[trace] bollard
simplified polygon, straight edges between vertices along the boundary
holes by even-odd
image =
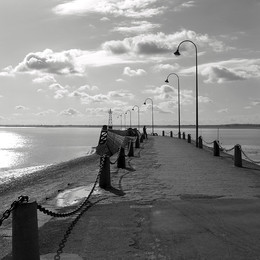
[[[170,132],[170,136],[172,139],[173,135],[173,132],[171,130]]]
[[[236,146],[235,144],[234,151],[234,165],[238,167],[242,167],[242,158],[241,151],[241,147],[238,143]]]
[[[202,149],[203,147],[203,143],[202,138],[203,137],[199,136],[198,141],[198,147]]]
[[[142,133],[140,139],[140,143],[144,143],[143,142],[144,137]]]
[[[162,131],[162,136],[165,136],[165,131]]]
[[[99,181],[99,187],[105,189],[111,187],[110,174],[110,157],[106,155],[103,156],[105,156],[103,166],[101,169]],[[100,160],[102,161],[103,159],[101,156]]]
[[[38,231],[37,208],[37,204],[35,201],[33,202],[18,204],[16,208],[12,211],[12,254],[13,260],[40,260],[38,237]]]
[[[135,148],[140,148],[140,140],[138,136],[137,137],[135,143]]]
[[[219,156],[220,155],[220,151],[218,141],[215,140],[214,143],[214,154],[213,152],[214,156]]]
[[[191,135],[189,133],[187,136],[188,139],[188,143],[191,143]]]
[[[185,132],[183,132],[183,137],[184,141],[186,137],[185,135]]]
[[[134,156],[134,152],[133,143],[131,140],[129,143],[129,148],[128,155],[129,157],[133,157]]]
[[[124,169],[126,168],[125,157],[125,149],[122,147],[121,147],[119,152],[119,156],[117,162],[117,167],[120,168]]]
[[[181,132],[178,132],[178,138],[181,139]]]

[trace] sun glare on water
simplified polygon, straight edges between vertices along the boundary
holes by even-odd
[[[14,166],[18,164],[21,159],[22,161],[22,153],[17,150],[17,149],[22,148],[26,145],[26,140],[19,135],[15,133],[5,132],[0,132],[0,168],[9,168]]]

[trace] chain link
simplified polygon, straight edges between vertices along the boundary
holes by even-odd
[[[18,197],[18,199],[11,204],[10,208],[5,211],[2,216],[0,220],[0,226],[2,225],[3,221],[7,219],[10,215],[13,210],[18,206],[16,205],[26,202],[28,202],[29,198],[28,196],[24,196],[22,195]]]
[[[260,161],[256,161],[251,159],[252,158],[249,158],[247,154],[241,149],[242,154],[243,154],[248,161],[256,164],[260,164]]]
[[[77,211],[78,213],[79,209],[82,209],[80,213],[78,215],[72,222],[66,231],[63,238],[60,243],[57,252],[56,250],[56,255],[54,256],[54,260],[60,260],[60,256],[63,252],[63,248],[64,248],[68,238],[72,231],[74,227],[80,218],[84,213],[86,211],[90,208],[93,204],[89,201],[88,200],[93,192],[95,188],[101,172],[104,166],[106,154],[101,157],[100,164],[100,168],[99,173],[97,177],[94,185],[90,193],[87,198],[78,209]]]
[[[37,204],[37,209],[47,215],[54,217],[67,217],[72,215],[76,213],[82,209],[83,207],[88,201],[90,197],[93,193],[96,187],[97,183],[98,182],[101,171],[103,169],[105,160],[105,155],[101,157],[100,164],[100,168],[98,173],[94,184],[89,194],[86,198],[81,204],[79,207],[72,211],[67,213],[59,213],[51,211],[45,208],[41,205]]]

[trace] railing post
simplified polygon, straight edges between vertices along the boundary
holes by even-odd
[[[128,155],[129,157],[133,157],[134,156],[134,152],[133,143],[131,140],[129,143],[129,148]]]
[[[172,139],[173,135],[173,132],[171,130],[170,132],[170,136]]]
[[[191,135],[189,134],[187,135],[188,139],[188,143],[191,143]]]
[[[143,143],[144,137],[143,133],[142,135],[141,133],[140,139],[140,143]]]
[[[121,147],[119,152],[119,156],[117,162],[117,168],[120,168],[125,169],[126,165],[125,160],[125,149],[122,147]]]
[[[203,147],[203,143],[202,138],[203,137],[199,136],[198,141],[198,147],[202,149]]]
[[[214,143],[214,154],[213,152],[214,156],[219,156],[220,155],[220,151],[218,141],[215,140]]]
[[[140,140],[138,135],[136,138],[135,144],[135,148],[140,148]]]
[[[24,203],[18,204],[16,208],[12,211],[12,260],[40,260],[39,247],[38,231],[37,210],[37,204],[34,200],[34,202]]]
[[[186,139],[185,132],[183,132],[183,140],[185,140]]]
[[[162,136],[165,136],[165,131],[163,130],[162,132]]]
[[[103,165],[103,167],[101,169],[99,181],[99,187],[105,189],[111,187],[110,172],[110,157],[106,155],[105,156],[104,158],[101,157],[100,159],[102,164],[102,160],[104,160]]]
[[[242,160],[241,147],[238,143],[236,146],[235,144],[234,151],[234,165],[238,167],[242,167]]]

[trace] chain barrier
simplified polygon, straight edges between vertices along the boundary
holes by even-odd
[[[202,137],[202,140],[205,144],[210,145],[214,143],[214,141],[210,142],[205,141]]]
[[[260,164],[260,161],[256,161],[251,159],[252,158],[249,158],[247,154],[241,149],[241,151],[242,153],[249,162],[257,164]]]
[[[54,217],[67,217],[72,215],[76,213],[82,209],[87,203],[90,197],[94,191],[96,187],[97,183],[98,182],[101,171],[104,165],[105,160],[105,156],[100,157],[102,158],[100,164],[100,169],[98,173],[94,184],[89,194],[79,207],[72,211],[67,213],[59,213],[51,211],[38,204],[37,205],[37,209],[47,215]]]
[[[116,163],[117,163],[118,160],[120,156],[120,149],[119,147],[119,151],[118,151],[116,160],[113,162],[110,161],[111,166],[112,165]]]
[[[6,210],[3,214],[3,215],[0,220],[0,226],[2,225],[3,221],[7,219],[10,215],[12,211],[16,208],[18,204],[21,204],[25,202],[28,202],[29,198],[30,197],[26,196],[20,195],[22,196],[19,196],[17,200],[12,203],[9,209]]]

